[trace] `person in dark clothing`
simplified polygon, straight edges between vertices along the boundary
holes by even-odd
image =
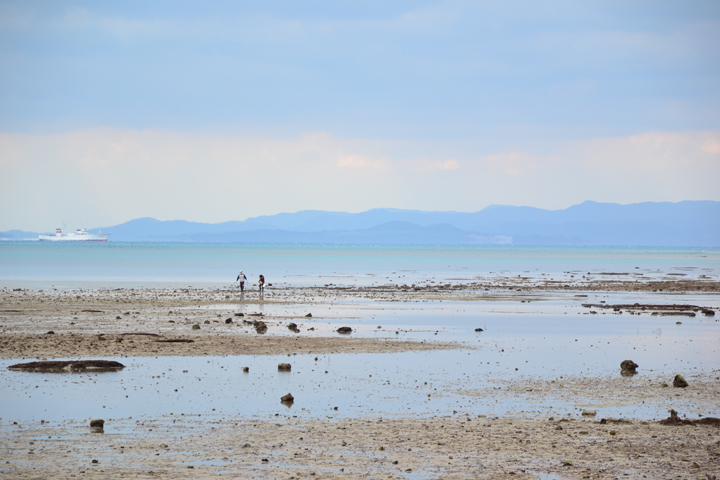
[[[264,290],[265,279],[263,275],[261,275],[259,276],[258,285],[261,292]]]

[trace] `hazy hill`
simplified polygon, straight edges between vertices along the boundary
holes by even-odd
[[[311,210],[250,218],[246,220],[209,224],[181,220],[161,221],[151,218],[140,218],[119,225],[103,228],[103,232],[112,232],[111,241],[173,241],[267,243],[406,244],[505,244],[528,245],[601,245],[624,246],[720,246],[720,201],[649,202],[625,205],[588,201],[562,210],[547,210],[531,207],[491,206],[477,212],[434,212],[392,209],[374,209],[359,213],[330,212]],[[11,231],[0,233],[0,238],[23,238],[21,234],[31,234],[24,238],[38,238],[36,233]]]

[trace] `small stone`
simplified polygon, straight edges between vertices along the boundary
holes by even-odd
[[[477,327],[479,328],[477,328],[473,331],[478,332],[483,332],[484,330],[484,329]]]
[[[55,334],[55,332],[51,330],[46,333],[48,335]]]
[[[567,460],[562,463],[562,466],[571,466],[574,464],[571,461]]]
[[[310,313],[309,313],[304,316],[307,318],[312,318],[312,314]]]
[[[278,371],[291,371],[291,364],[287,363],[282,363],[278,364]]]
[[[612,436],[615,436],[617,432],[614,430],[612,430],[608,433]]]
[[[350,327],[344,326],[337,329],[337,332],[343,334],[348,334],[352,332],[352,328]]]
[[[227,318],[225,321],[226,324],[231,324],[232,322],[232,318]]]
[[[583,410],[582,412],[582,416],[595,416],[597,412],[593,410]]]
[[[193,330],[200,330],[200,325],[196,324],[195,323],[192,327]]]
[[[688,382],[684,379],[681,375],[677,374],[674,379],[673,382],[673,386],[679,388],[685,388],[689,386]]]
[[[290,403],[294,402],[294,398],[292,394],[290,393],[288,393],[288,394],[281,397],[281,402],[284,403]]]
[[[243,373],[249,373],[249,367],[245,366],[243,367],[242,368]]]
[[[91,463],[96,464],[98,464],[99,463],[97,459],[93,459]]]
[[[202,323],[206,324],[210,324],[210,321],[208,320],[206,320]]]

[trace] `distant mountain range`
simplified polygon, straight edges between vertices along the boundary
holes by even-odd
[[[474,213],[452,212],[434,212],[392,209],[374,209],[359,213],[330,212],[311,210],[212,224],[183,221],[161,221],[151,218],[140,218],[119,225],[103,228],[104,233],[111,232],[111,241],[140,242],[296,243],[301,244],[454,244],[459,245],[484,244],[540,245],[655,246],[720,247],[720,201],[647,202],[625,205],[587,201],[562,210],[546,210],[532,207],[490,206]],[[37,239],[38,233],[13,230],[0,233],[0,239]]]

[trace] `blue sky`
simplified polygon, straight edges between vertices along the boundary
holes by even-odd
[[[0,229],[50,230],[63,221],[71,227],[110,225],[141,216],[214,222],[309,208],[354,211],[378,207],[473,211],[498,203],[560,209],[587,199],[622,203],[720,198],[720,2],[317,2],[14,2],[0,2]]]

